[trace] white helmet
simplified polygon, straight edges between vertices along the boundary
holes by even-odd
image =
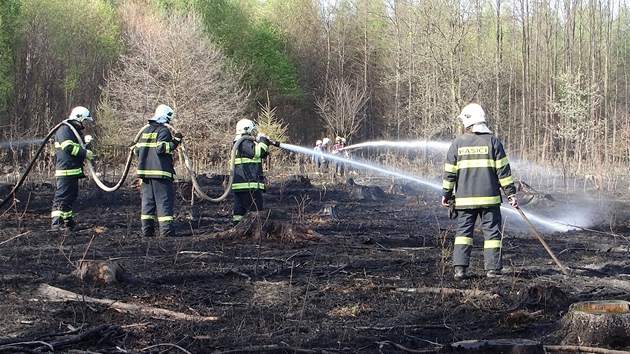
[[[168,122],[175,118],[175,114],[171,107],[168,106],[163,104],[161,104],[156,108],[155,113],[153,118],[157,119],[161,118],[165,118]]]
[[[482,123],[486,123],[485,117],[485,113],[483,109],[480,105],[475,103],[471,103],[464,107],[461,112],[457,118],[461,120],[465,128],[475,124]]]
[[[330,140],[329,138],[324,138],[322,142],[323,144],[327,144]]]
[[[236,134],[252,134],[254,130],[258,129],[257,128],[256,124],[251,120],[247,119],[241,119],[241,120],[237,122],[236,129]]]
[[[322,145],[322,140],[317,140],[316,143],[317,146]]]
[[[82,106],[78,106],[74,108],[73,108],[68,119],[75,120],[81,122],[87,119],[88,120],[93,121],[93,119],[88,109]]]

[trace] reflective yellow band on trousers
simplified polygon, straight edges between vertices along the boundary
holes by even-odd
[[[472,246],[473,244],[473,238],[465,236],[456,236],[454,242],[455,245],[468,245]]]
[[[499,248],[499,250],[502,246],[502,244],[501,240],[485,240],[484,245],[484,249],[494,249]]]

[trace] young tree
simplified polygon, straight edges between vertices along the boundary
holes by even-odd
[[[238,84],[239,77],[225,68],[226,59],[221,52],[203,32],[201,25],[196,16],[173,13],[165,17],[135,2],[130,1],[121,6],[120,15],[124,27],[128,51],[122,58],[120,67],[112,73],[106,88],[106,98],[102,106],[106,115],[110,117],[107,127],[109,140],[123,144],[128,144],[139,128],[144,125],[158,104],[167,104],[175,110],[177,119],[172,123],[183,132],[185,140],[194,161],[207,161],[207,152],[212,153],[211,159],[222,157],[217,154],[228,150],[233,137],[234,124],[241,118],[248,103],[246,94]],[[229,147],[217,149],[217,146]]]
[[[363,123],[365,116],[360,113],[368,99],[365,91],[344,81],[339,80],[331,81],[331,86],[328,91],[328,95],[318,98],[316,102],[320,115],[322,121],[326,127],[327,131],[333,136],[346,136],[348,138],[357,133]]]

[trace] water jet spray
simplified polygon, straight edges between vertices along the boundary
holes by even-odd
[[[322,153],[311,149],[285,143],[278,143],[278,146],[284,149],[295,152],[316,157],[322,156],[327,159],[334,160],[343,163],[356,166],[361,168],[373,170],[381,173],[390,175],[431,187],[439,191],[442,191],[442,185],[412,176],[410,172],[399,172],[393,171],[380,167],[353,159],[344,158],[338,155],[334,155],[326,153]],[[542,224],[553,231],[565,232],[574,229],[556,221],[550,221],[530,214],[530,218],[538,223]],[[501,206],[502,210],[509,213],[519,214],[513,207]],[[362,143],[361,146],[376,146],[376,144],[389,143],[395,143],[381,141],[372,143]],[[415,143],[404,143],[398,146],[403,146],[407,144],[419,144],[413,146],[421,146],[420,144],[425,142],[419,142]],[[439,142],[434,146],[443,146]],[[405,147],[412,147],[412,145],[408,145]],[[353,146],[361,145],[359,144]]]

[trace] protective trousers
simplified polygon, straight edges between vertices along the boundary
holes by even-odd
[[[73,228],[75,224],[73,218],[73,214],[72,205],[76,200],[78,196],[78,178],[56,178],[56,191],[53,203],[51,215],[52,221],[52,227],[60,227],[65,225],[70,228]]]
[[[143,178],[141,185],[142,204],[141,209],[141,215],[142,231],[144,236],[154,236],[155,232],[155,224],[156,218],[159,225],[160,236],[173,236],[173,226],[172,228],[174,209],[174,185],[172,180],[160,178]]]
[[[336,172],[337,176],[343,176],[344,174],[344,164],[341,162],[337,162],[336,165]]]
[[[471,252],[473,248],[473,235],[475,223],[478,217],[480,218],[480,227],[484,236],[484,250],[483,250],[485,270],[502,270],[501,238],[500,227],[502,220],[500,209],[497,205],[496,207],[471,209],[462,209],[458,210],[459,215],[458,220],[458,227],[455,238],[453,254],[453,266],[469,266]]]
[[[234,191],[233,218],[232,222],[236,223],[240,222],[243,218],[247,211],[259,211],[263,210],[263,196],[261,190],[245,190],[241,191]]]

